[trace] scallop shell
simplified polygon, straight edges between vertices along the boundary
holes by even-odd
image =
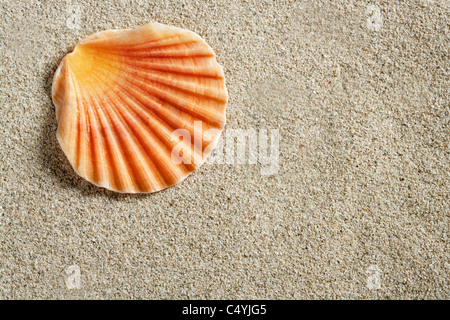
[[[128,193],[155,192],[180,182],[204,162],[209,153],[213,150],[226,122],[225,106],[228,100],[223,70],[216,60],[214,52],[200,36],[190,31],[157,23],[151,23],[132,30],[111,30],[97,33],[81,41],[70,54],[64,57],[54,76],[52,91],[58,124],[57,137],[62,149],[76,172],[82,177],[96,185],[115,191]]]

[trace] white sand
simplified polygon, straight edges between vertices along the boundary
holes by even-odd
[[[43,298],[231,298],[255,299],[332,298],[449,299],[449,140],[449,1],[373,1],[380,10],[382,24],[366,25],[369,14],[367,1],[240,1],[153,1],[72,1],[79,9],[79,29],[70,29],[78,19],[67,20],[77,9],[70,11],[65,1],[22,1],[2,0],[0,26],[0,97],[2,112],[0,119],[0,299]],[[61,59],[81,39],[94,32],[112,28],[131,28],[152,21],[188,28],[203,36],[216,52],[226,74],[230,97],[227,128],[279,128],[281,136],[279,172],[272,176],[261,175],[261,165],[205,165],[181,184],[154,195],[125,196],[100,189],[76,176],[56,142],[56,118],[50,96],[51,79]],[[67,289],[65,271],[71,264],[81,268],[81,289]],[[371,264],[380,270],[378,276],[366,273]]]

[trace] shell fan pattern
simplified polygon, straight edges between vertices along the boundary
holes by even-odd
[[[190,31],[157,23],[151,23],[132,30],[110,30],[97,33],[81,41],[70,54],[64,57],[54,76],[52,91],[58,124],[57,137],[62,149],[76,172],[82,177],[98,186],[119,192],[134,193],[145,193],[158,191],[180,182],[204,162],[209,153],[213,150],[226,122],[227,92],[222,68],[217,62],[213,51],[200,36]],[[177,146],[182,149],[174,159],[173,152]],[[184,132],[184,136],[173,136],[179,130]]]

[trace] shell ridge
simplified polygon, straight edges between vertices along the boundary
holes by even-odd
[[[103,187],[109,188],[113,188],[118,186],[115,183],[113,186],[113,182],[120,180],[118,169],[114,165],[115,163],[113,155],[112,147],[108,139],[108,134],[103,126],[102,126],[98,133],[100,138],[100,144],[104,147],[103,151],[99,150],[104,160],[107,165],[105,170],[106,180],[107,185]],[[92,95],[87,96],[92,104],[92,111],[98,123],[102,125],[102,118],[99,111],[99,106],[96,98]]]
[[[107,171],[104,166],[106,166],[107,162],[105,158],[102,150],[104,145],[101,134],[98,130],[99,123],[94,114],[92,106],[92,101],[89,96],[86,97],[89,99],[88,108],[87,106],[89,118],[91,119],[91,132],[90,130],[92,144],[91,145],[92,158],[93,166],[93,179],[97,185],[103,185],[104,181],[108,181],[108,175]]]
[[[148,116],[147,120],[137,113],[141,118],[145,126],[154,134],[160,145],[162,145],[171,153],[176,144],[175,142],[170,142],[168,138],[175,130],[185,128],[183,127],[177,128],[167,122],[164,122],[161,117],[154,113],[154,111],[150,109],[142,102],[128,94],[125,90],[121,90],[124,94],[129,95],[130,99]],[[186,167],[186,170],[191,171],[196,167],[191,165],[191,155],[189,154],[182,157],[188,163],[182,162]],[[154,128],[158,126],[163,127],[163,130],[158,130]],[[184,151],[187,147],[191,148],[191,146],[184,144]],[[147,123],[151,121],[154,123],[154,126]],[[165,130],[169,130],[171,132],[162,132]],[[191,134],[193,132],[189,131]]]
[[[89,93],[89,91],[93,91],[92,88],[89,90],[85,87],[85,95],[93,105],[93,110],[95,110],[96,115],[102,125],[103,129],[103,133],[105,146],[106,156],[105,160],[110,163],[114,163],[119,165],[116,167],[120,167],[120,160],[119,162],[112,160],[114,159],[113,144],[110,140],[110,135],[106,129],[105,131],[105,124],[107,124],[108,120],[106,116],[103,113],[99,103],[95,100],[95,95]],[[127,178],[120,173],[125,170],[115,170],[116,166],[112,165],[109,167],[113,169],[112,176],[113,180],[108,180],[109,185],[100,185],[107,188],[114,187],[110,184],[114,181],[119,181],[125,188],[127,184]],[[83,176],[91,182],[93,182],[92,177],[88,177],[85,175],[80,174],[80,170],[78,165],[73,169],[79,174]],[[114,185],[119,188],[120,188],[120,185]],[[88,81],[85,86],[89,86]],[[110,177],[110,173],[108,171],[108,177]]]
[[[175,69],[174,68],[180,65],[174,64],[164,63],[164,61],[160,61],[160,63],[157,63],[157,60],[167,59],[172,59],[172,63],[176,59],[178,60],[189,59],[189,57],[156,58],[138,59],[133,59],[134,63],[128,61],[132,59],[128,59],[121,61],[123,64],[134,67],[137,66],[141,67],[143,69],[155,70],[155,71],[171,73],[172,74],[177,74],[198,77],[210,78],[218,80],[224,80],[223,71],[214,56],[210,56],[206,57],[202,57],[202,59],[208,59],[211,63],[210,68],[207,70],[213,69],[221,72],[215,72],[215,74],[209,73],[202,73],[198,70],[194,72],[186,69],[188,69],[185,65],[183,70]],[[110,57],[105,57],[104,60],[110,60],[114,62],[117,61]],[[195,65],[190,65],[189,68],[196,70]],[[116,56],[113,54],[108,54],[105,56]],[[152,60],[150,62],[145,60]],[[169,69],[166,67],[170,67]]]
[[[93,105],[94,104],[90,94],[88,92],[87,87],[82,90],[86,101],[87,116],[90,121],[90,141],[92,161],[92,175],[90,181],[98,185],[105,187],[105,181],[108,181],[109,173],[107,169],[109,167],[108,162],[108,158],[103,152],[105,143],[103,140],[103,136],[101,131],[100,133],[98,127],[99,121],[98,116]],[[105,164],[106,166],[102,168],[101,164]]]
[[[192,102],[191,102],[175,98],[173,96],[163,92],[161,92],[162,90],[156,87],[142,81],[139,82],[142,91],[143,90],[147,93],[156,97],[162,101],[178,109],[187,113],[191,113],[195,114],[197,118],[208,123],[209,124],[213,125],[217,123],[220,125],[221,121],[217,119],[206,111],[202,109],[198,108],[198,104],[194,106]],[[127,78],[128,82],[133,84],[137,86],[135,82],[131,81]]]
[[[146,167],[147,171],[145,176],[141,176],[141,179],[150,180],[147,182],[142,180],[142,183],[149,183],[152,190],[158,190],[162,188],[160,186],[168,183],[161,171],[161,164],[156,161],[160,158],[153,159],[149,151],[150,147],[145,144],[140,136],[136,131],[136,128],[133,128],[132,123],[133,121],[137,121],[132,114],[131,115],[127,109],[128,114],[124,116],[124,111],[125,107],[121,103],[120,107],[113,101],[114,99],[107,94],[108,98],[114,106],[115,112],[122,122],[128,138],[128,144],[134,147],[133,153],[137,155],[145,161],[137,161],[133,164],[130,164],[136,176],[139,175],[135,173],[143,170],[139,170],[139,164],[142,163],[141,167]]]
[[[88,151],[89,147],[89,143],[87,135],[89,129],[85,109],[85,104],[83,100],[84,99],[80,99],[79,107],[80,115],[79,129],[80,133],[79,146],[78,164],[80,172],[83,172],[84,175],[88,176],[89,165],[86,158]]]
[[[170,80],[170,79],[158,77],[155,75],[162,71],[158,70],[152,70],[148,71],[141,67],[133,65],[130,65],[131,68],[137,71],[143,71],[144,76],[138,73],[132,73],[128,71],[124,72],[131,76],[136,76],[144,80],[162,84],[176,90],[187,93],[192,94],[198,95],[203,97],[215,100],[218,102],[225,103],[227,102],[227,97],[219,97],[222,90],[216,88],[204,86],[199,83],[192,83],[190,88],[188,82],[178,81],[175,79]],[[215,95],[208,94],[206,91],[215,91]],[[111,63],[107,65],[113,66]],[[195,91],[199,89],[202,91]],[[222,81],[224,79],[219,79]]]
[[[155,70],[166,71],[176,74],[209,77],[216,79],[223,79],[222,75],[217,73],[218,68],[215,68],[215,64],[216,60],[212,57],[208,56],[209,57],[181,57],[159,58],[152,58],[138,59],[134,60],[135,64],[141,67]],[[182,61],[190,61],[191,63],[187,65],[178,63],[176,63]],[[208,67],[199,61],[205,62],[209,62]],[[129,64],[128,61],[124,61],[125,64]]]
[[[165,38],[164,37],[157,39],[145,42],[138,44],[114,44],[116,45],[108,44],[104,44],[117,50],[122,50],[125,48],[136,51],[154,48],[161,48],[166,46],[183,44],[195,41],[191,39],[187,39],[183,41],[183,37],[177,36]]]
[[[214,56],[213,52],[208,46],[204,46],[202,42],[198,40],[190,40],[185,42],[166,43],[162,43],[158,45],[148,46],[143,46],[139,48],[135,48],[129,45],[117,46],[113,46],[103,50],[110,54],[122,54],[135,57],[145,57],[144,54],[150,54],[161,55],[161,57],[167,57],[172,56],[169,54],[175,54],[178,52],[172,49],[181,48],[186,47],[186,49],[190,49],[192,51],[187,50],[178,53],[183,55],[174,55],[180,57],[193,55],[193,56],[197,55]],[[173,50],[164,53],[163,48],[168,48]],[[198,47],[190,47],[190,45],[193,45],[198,43]],[[201,52],[206,49],[206,51],[202,53],[196,53],[195,54],[196,50]],[[158,56],[151,56],[154,57],[160,57]],[[88,43],[86,46],[90,46]]]
[[[184,114],[189,114],[191,117],[193,113],[196,117],[196,119],[206,123],[211,126],[217,128],[222,128],[223,126],[221,120],[209,119],[207,115],[201,114],[195,107],[187,108],[189,107],[184,107],[179,103],[173,102],[164,98],[159,95],[155,94],[154,87],[150,87],[154,90],[147,90],[147,84],[141,81],[137,82],[129,79],[130,77],[123,77],[121,78],[130,84],[130,89],[132,88],[141,93],[144,92],[165,103],[173,107],[178,110]],[[103,70],[104,72],[111,73],[111,71]]]
[[[228,99],[228,96],[225,88],[224,78],[213,79],[206,76],[207,81],[215,81],[216,86],[214,86],[210,83],[206,85],[200,82],[196,82],[190,85],[188,79],[182,80],[178,80],[175,78],[170,79],[171,72],[166,72],[159,70],[147,70],[141,67],[129,64],[133,70],[144,72],[145,76],[138,73],[133,73],[129,71],[125,71],[123,72],[132,78],[136,76],[141,79],[150,81],[168,86],[174,90],[178,90],[190,94],[195,95],[214,100],[225,105]],[[179,77],[192,77],[194,76],[184,74]],[[113,63],[104,63],[109,66],[114,67]]]
[[[83,93],[87,100],[88,99],[92,104],[92,101],[89,94],[86,94],[86,88],[84,88],[84,91],[82,88]],[[85,177],[88,178],[89,181],[93,182],[92,179],[92,177]],[[78,172],[79,170],[78,168],[74,169]],[[95,157],[93,160],[94,162]],[[88,104],[89,106],[89,103]],[[95,168],[95,165],[94,166]],[[95,172],[95,169],[94,170]]]
[[[110,99],[106,91],[103,96],[103,100],[110,102],[104,104],[105,108],[104,112],[109,120],[114,138],[119,153],[120,153],[123,164],[127,169],[128,175],[131,180],[131,186],[133,191],[139,191],[134,187],[141,187],[146,185],[149,181],[153,184],[154,180],[150,179],[149,173],[152,171],[148,166],[146,161],[142,161],[142,154],[138,152],[139,148],[135,143],[128,141],[128,147],[132,147],[132,150],[124,147],[123,139],[125,139],[124,135],[128,136],[128,138],[132,138],[135,136],[130,135],[129,128],[125,125],[122,117],[117,112],[113,106],[115,106],[114,101]],[[126,161],[127,154],[131,154],[139,158],[134,161]],[[144,182],[141,175],[135,173],[140,171],[146,174],[147,179]],[[140,164],[146,164],[140,170],[136,167]],[[98,81],[103,81],[103,78],[97,76]],[[147,187],[154,188],[152,184]],[[96,75],[94,71],[92,75]],[[116,121],[121,120],[123,121]]]
[[[135,121],[134,125],[139,125],[140,129],[144,131],[151,128],[144,123],[139,115],[125,98],[119,94],[120,93],[127,95],[130,100],[132,100],[130,96],[125,92],[121,91],[118,93],[110,89],[109,91],[105,92],[105,96],[111,103],[111,111],[115,112],[121,119],[130,137],[134,138],[134,143],[139,144],[141,152],[144,153],[152,165],[153,169],[150,168],[153,178],[165,183],[166,184],[170,184],[170,180],[169,182],[162,173],[161,168],[163,163],[161,162],[168,163],[167,159],[157,157],[158,161],[153,160],[148,150],[155,146],[148,145],[147,147],[137,133],[130,121]],[[170,149],[165,145],[163,140],[160,140],[161,144],[158,145],[159,148],[167,148],[170,152]],[[161,188],[160,184],[153,186],[155,190]],[[122,103],[119,105],[113,101],[120,99]],[[94,75],[101,81],[101,77],[97,74]],[[110,96],[112,93],[117,99]],[[126,112],[127,116],[123,113]],[[113,107],[116,110],[112,110]],[[161,155],[164,157],[164,154]]]
[[[157,131],[154,127],[147,124],[149,120],[144,118],[137,112],[134,113],[141,118],[144,126],[150,130],[155,137],[157,141],[156,142],[159,146],[159,147],[163,146],[167,151],[171,152],[176,144],[170,144],[169,139],[163,136],[162,133]],[[127,92],[120,82],[116,84],[119,86],[120,93],[126,96],[142,110],[147,113],[148,117],[153,119],[152,122],[159,122],[159,126],[160,124],[165,122],[156,120],[157,116],[152,111],[147,108],[139,101],[134,97]],[[175,131],[177,128],[170,126],[170,124],[166,123],[169,128],[170,128],[171,132]],[[192,172],[192,168],[191,168],[185,164],[187,170]],[[125,102],[121,96],[117,95],[121,99]]]
[[[149,99],[153,98],[158,103],[162,105],[162,107],[156,108],[155,112],[159,116],[163,116],[162,111],[168,110],[171,115],[176,118],[183,122],[182,118],[188,117],[194,121],[201,121],[211,127],[221,128],[217,125],[214,119],[210,119],[196,110],[194,109],[188,109],[176,103],[157,95],[153,91],[149,92],[148,90],[143,89],[136,85],[135,84],[135,89],[141,90],[146,93],[150,95]],[[178,128],[186,128],[186,121],[184,121],[184,125]],[[167,116],[167,113],[164,114]]]
[[[120,147],[118,143],[114,126],[110,118],[104,110],[100,106],[99,102],[95,95],[91,95],[92,98],[96,105],[96,109],[98,112],[100,120],[105,131],[105,137],[110,150],[111,158],[115,165],[116,170],[115,171],[117,180],[116,182],[125,189],[129,190],[129,186],[132,185],[132,178],[128,167],[125,162],[125,158]]]
[[[77,116],[77,128],[76,126],[77,140],[76,138],[77,145],[75,150],[75,154],[76,156],[74,160],[75,160],[73,165],[77,169],[75,170],[79,170],[80,161],[81,135],[81,114],[79,108],[79,95],[77,94],[79,91],[79,85],[75,73],[72,72],[72,80],[74,85],[75,99],[75,104]]]
[[[182,75],[176,74],[178,78],[179,77],[184,80],[182,81],[180,80],[177,82],[182,83],[187,83],[191,81],[199,81],[194,84],[202,86],[200,87],[202,88],[211,88],[215,87],[211,84],[222,85],[224,86],[224,79],[214,79],[206,77],[196,76],[196,77],[188,75]],[[160,70],[151,70],[152,74],[160,78],[167,79],[166,81],[171,78],[170,77],[171,73],[162,71]],[[220,96],[220,91],[224,91],[224,87],[216,86],[219,87],[214,89],[218,92],[218,96]],[[219,98],[221,102],[226,102],[227,98],[227,96],[226,92],[224,92],[224,97],[222,98],[217,97]],[[204,86],[205,80],[208,84],[208,86]],[[198,80],[193,80],[197,78],[201,78]]]
[[[79,141],[80,145],[79,147],[78,166],[78,170],[88,177],[91,177],[94,170],[93,162],[94,158],[88,156],[92,154],[91,146],[90,133],[91,129],[89,119],[89,115],[87,111],[87,103],[85,100],[85,92],[86,88],[81,85],[76,73],[74,73],[77,85],[77,90],[80,94],[80,99],[78,105],[80,117],[79,126],[80,136]]]
[[[188,118],[192,122],[197,121],[201,121],[206,124],[210,127],[214,127],[205,121],[194,117],[190,114],[184,111],[177,108],[171,104],[164,101],[155,96],[145,98],[155,100],[157,101],[143,101],[138,98],[135,98],[142,106],[145,110],[148,110],[157,121],[161,123],[166,123],[172,132],[178,129],[187,129],[192,135],[194,131],[192,124],[182,118]],[[137,86],[134,88],[129,88],[141,94],[145,91]],[[155,107],[149,106],[149,104],[158,105],[158,104],[162,105],[161,107],[157,106]],[[180,123],[176,125],[176,122],[183,122],[183,124]],[[166,121],[162,121],[165,116]]]
[[[149,79],[136,74],[136,76],[137,76],[143,80],[148,80],[150,84],[154,84],[156,88],[156,86],[161,86],[164,88],[169,88],[173,90],[174,91],[178,91],[185,94],[186,95],[195,96],[199,96],[204,99],[209,99],[219,103],[223,103],[227,101],[225,101],[216,97],[211,96],[204,93],[194,91],[186,89],[173,85],[165,83],[161,81]]]
[[[153,169],[151,169],[152,173],[157,176],[160,181],[167,185],[171,182],[166,176],[164,176],[161,168],[163,167],[164,163],[170,163],[169,161],[165,161],[163,153],[161,156],[154,156],[154,160],[150,151],[151,147],[145,144],[140,136],[136,131],[137,127],[133,129],[132,121],[139,123],[139,129],[145,131],[148,127],[143,124],[141,118],[133,111],[123,109],[127,109],[125,106],[126,103],[120,95],[114,94],[119,97],[123,102],[120,107],[116,106],[116,111],[119,112],[120,108],[122,112],[126,112],[129,114],[127,116],[123,116],[122,119],[125,123],[130,133],[134,138],[135,142],[141,146],[141,152],[145,154],[149,161],[151,161]],[[159,185],[153,187],[154,190],[161,189]],[[161,145],[158,144],[158,149],[161,150]],[[166,147],[163,143],[163,148]],[[155,148],[155,146],[152,147]]]
[[[199,119],[208,123],[212,125],[220,122],[220,120],[215,118],[215,116],[212,111],[207,110],[200,104],[198,100],[190,101],[184,97],[182,98],[177,98],[175,93],[173,92],[164,91],[164,88],[159,87],[153,83],[145,83],[144,85],[149,89],[152,94],[156,96],[163,101],[171,105],[188,113],[192,113],[196,115]]]

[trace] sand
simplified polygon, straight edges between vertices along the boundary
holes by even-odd
[[[228,1],[54,1],[23,1],[1,0],[0,5],[0,97],[2,114],[0,124],[0,299],[262,299],[449,299],[449,181],[449,1],[443,1]],[[56,119],[50,95],[52,77],[61,59],[81,39],[99,30],[136,27],[154,21],[194,30],[210,44],[224,68],[230,98],[227,110],[227,129],[279,130],[279,164],[275,174],[262,174],[262,164],[206,164],[180,184],[152,195],[122,195],[95,187],[75,174],[56,141]]]

